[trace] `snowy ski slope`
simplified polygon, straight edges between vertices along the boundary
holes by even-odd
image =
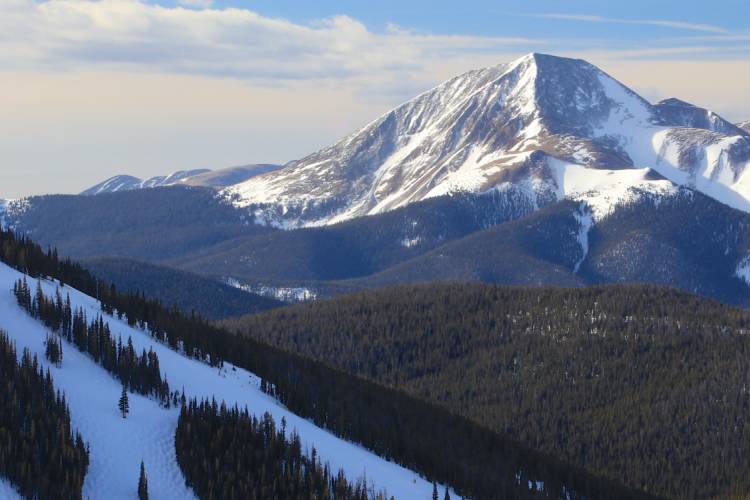
[[[127,419],[122,419],[118,412],[117,403],[121,390],[121,384],[90,358],[63,341],[64,356],[61,368],[50,366],[56,389],[64,391],[70,408],[73,425],[90,445],[91,464],[84,483],[84,498],[114,500],[135,498],[140,461],[145,462],[151,497],[162,500],[196,498],[186,485],[176,461],[174,438],[179,409],[162,409],[156,401],[133,393],[129,395],[131,412]],[[344,441],[285,409],[276,401],[260,391],[258,378],[251,373],[228,364],[221,370],[184,356],[155,341],[145,332],[129,327],[126,322],[105,315],[114,335],[121,335],[124,342],[130,336],[137,351],[152,348],[158,355],[162,372],[173,389],[184,390],[188,398],[215,398],[230,405],[246,406],[259,416],[268,411],[278,423],[284,417],[290,431],[296,428],[307,448],[315,447],[323,461],[328,461],[334,471],[341,468],[351,480],[364,476],[377,490],[382,489],[399,499],[430,499],[433,486],[413,472],[381,458],[354,444]],[[12,293],[13,283],[24,275],[0,262],[0,326],[16,342],[19,355],[25,347],[30,349],[45,366],[49,364],[44,356],[45,327],[18,306]],[[101,312],[98,301],[66,286],[62,293],[69,293],[74,308],[83,306],[90,318]],[[44,281],[43,288],[46,295],[54,294],[56,283]],[[7,498],[8,484],[0,482],[0,497]]]

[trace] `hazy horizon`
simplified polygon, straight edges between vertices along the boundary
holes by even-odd
[[[744,5],[733,0],[710,6],[663,2],[656,7],[640,1],[623,6],[584,2],[565,3],[565,13],[556,2],[507,2],[501,7],[491,2],[468,1],[461,9],[448,2],[417,2],[400,9],[387,8],[393,1],[376,6],[342,5],[330,1],[302,6],[287,2],[185,0],[178,2],[59,0],[6,0],[0,19],[0,27],[7,36],[0,42],[3,87],[0,102],[4,115],[0,152],[4,175],[0,199],[47,193],[76,193],[115,174],[127,174],[144,178],[192,168],[221,168],[251,163],[283,163],[306,155],[363,126],[391,108],[450,77],[475,68],[509,61],[530,51],[585,58],[653,102],[673,96],[713,110],[733,121],[750,120],[750,103],[745,96],[750,84],[750,28],[737,13]]]

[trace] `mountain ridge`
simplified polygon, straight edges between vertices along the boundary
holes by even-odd
[[[742,175],[750,162],[750,134],[712,112],[674,98],[651,104],[621,83],[586,61],[533,53],[507,64],[497,65],[459,75],[401,105],[333,145],[288,164],[284,168],[227,188],[222,192],[239,206],[248,208],[260,222],[281,227],[326,225],[359,216],[379,213],[434,196],[459,192],[480,192],[514,183],[527,183],[530,197],[550,195],[557,187],[541,157],[589,168],[651,168],[674,184],[689,185],[735,207],[750,210],[750,189]]]
[[[144,180],[130,175],[121,174],[109,178],[79,193],[81,195],[96,195],[121,191],[180,185],[199,187],[209,187],[218,189],[242,182],[253,177],[281,168],[278,164],[250,164],[213,170],[207,169],[182,170],[176,171],[164,176],[155,176]]]

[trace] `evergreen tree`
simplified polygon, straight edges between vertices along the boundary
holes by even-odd
[[[47,336],[45,343],[45,355],[49,361],[57,366],[60,366],[62,362],[62,345],[59,339],[56,335],[52,334]]]
[[[434,481],[433,483],[433,487],[432,500],[439,500],[437,485]]]
[[[118,403],[118,407],[122,415],[122,418],[126,418],[129,412],[129,402],[126,387],[123,383],[122,392]]]
[[[237,498],[260,499],[333,500],[384,500],[388,498],[384,491],[368,491],[366,477],[351,483],[342,470],[333,475],[328,463],[322,463],[315,448],[308,454],[303,451],[299,435],[294,432],[288,437],[285,433],[285,425],[277,428],[272,416],[266,412],[260,419],[245,409],[229,408],[223,403],[193,400],[182,407],[175,436],[177,460],[189,486],[203,499],[232,500]]]
[[[22,497],[29,500],[48,499],[81,500],[83,482],[89,463],[88,451],[81,435],[71,430],[70,411],[63,396],[55,390],[49,369],[44,371],[35,356],[25,349],[19,361],[13,344],[5,332],[0,331],[0,476],[8,479]]]
[[[140,468],[140,474],[138,484],[138,494],[139,500],[148,500],[148,489],[147,478],[144,463],[145,462],[141,461]]]
[[[130,336],[126,347],[123,347],[121,339],[114,339],[109,325],[100,314],[89,323],[83,309],[72,310],[69,297],[64,301],[58,287],[54,298],[47,297],[39,285],[33,302],[26,299],[28,288],[25,282],[20,280],[14,286],[14,292],[20,305],[31,315],[40,320],[51,330],[59,335],[48,335],[45,354],[50,361],[59,365],[62,359],[62,344],[60,336],[71,342],[82,352],[87,354],[96,362],[117,378],[132,391],[157,398],[164,407],[169,407],[171,401],[175,395],[171,394],[167,380],[162,378],[157,354],[151,349],[146,353],[145,348],[141,355],[137,355]]]
[[[444,500],[451,500],[451,499],[448,488],[446,487],[445,491]]]

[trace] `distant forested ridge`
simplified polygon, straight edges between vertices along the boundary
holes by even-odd
[[[182,311],[189,313],[193,311],[208,319],[214,320],[234,316],[268,310],[285,305],[280,301],[238,289],[210,278],[171,268],[123,258],[101,258],[82,261],[83,265],[97,277],[108,282],[116,283],[119,289],[142,293],[149,297],[158,299],[167,306],[175,305]]]
[[[649,498],[648,494],[603,479],[548,455],[521,445],[505,434],[492,431],[442,408],[380,384],[347,374],[318,362],[214,326],[197,315],[185,316],[177,308],[165,309],[158,300],[144,298],[140,293],[119,292],[114,285],[96,279],[79,264],[58,257],[54,249],[45,252],[35,243],[10,231],[0,230],[0,257],[5,263],[34,277],[52,277],[102,301],[102,309],[122,314],[130,325],[146,329],[152,336],[193,357],[218,367],[225,361],[247,369],[264,379],[272,394],[295,413],[309,419],[340,437],[360,444],[377,454],[418,472],[431,480],[450,485],[462,495],[474,498],[531,498],[542,497],[575,499],[582,498]]]
[[[241,333],[400,390],[469,418],[487,428],[517,437],[521,442],[599,474],[659,495],[684,498],[750,496],[750,313],[669,288],[650,286],[605,286],[573,289],[504,287],[474,284],[444,284],[397,287],[370,291],[224,322]]]
[[[217,197],[215,191],[209,188],[177,186],[100,194],[96,196],[48,195],[24,199],[19,208],[10,207],[4,217],[6,226],[34,236],[41,245],[58,247],[66,255],[77,258],[106,257],[125,257],[138,260],[155,261],[176,256],[237,237],[270,232],[270,228],[249,223],[246,219],[246,213]]]

